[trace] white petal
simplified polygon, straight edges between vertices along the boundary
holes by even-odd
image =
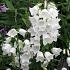
[[[36,61],[38,62],[39,61],[43,62],[44,61],[44,57],[42,52],[39,51],[37,54]]]
[[[51,59],[53,59],[53,54],[52,54],[49,52],[45,52],[45,57],[48,62],[50,62]]]
[[[37,5],[32,8],[29,8],[29,10],[32,16],[39,14],[38,13],[39,7]]]
[[[30,43],[28,39],[24,40],[25,45],[30,45]]]
[[[27,31],[23,29],[19,29],[19,34],[23,36],[24,38],[25,36],[25,34]]]
[[[16,36],[18,32],[14,29],[12,29],[6,34],[11,37],[15,37]]]
[[[52,52],[56,57],[61,54],[59,53],[63,50],[59,48],[52,48]]]
[[[14,54],[15,56],[16,52],[16,49],[14,47],[10,49],[10,52]]]

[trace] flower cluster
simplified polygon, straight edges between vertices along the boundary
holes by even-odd
[[[22,59],[19,57],[19,52],[21,52],[21,48],[23,48],[24,42],[21,41],[20,39],[17,38],[18,34],[22,35],[24,38],[25,34],[27,31],[23,29],[16,30],[16,29],[11,29],[11,30],[9,30],[9,32],[7,34],[8,37],[6,39],[2,45],[2,51],[3,51],[3,55],[8,55],[8,56],[11,56],[13,54],[14,57],[15,57],[15,63],[19,67],[19,59]],[[13,65],[10,63],[10,65]],[[12,41],[14,42],[12,43]],[[25,57],[22,57],[25,58]],[[18,48],[18,50],[17,49]],[[20,50],[18,51],[18,50]],[[23,54],[23,55],[25,55]],[[14,41],[13,40],[14,40]],[[22,60],[21,60],[22,61]],[[21,62],[22,63],[22,62]]]
[[[52,50],[52,53],[51,53],[47,51],[44,53],[40,51],[40,47],[37,43],[36,41],[35,45],[30,44],[32,43],[31,40],[26,39],[23,41],[17,38],[18,33],[24,37],[25,37],[25,34],[27,31],[23,29],[15,30],[17,29],[11,29],[7,34],[8,36],[4,42],[4,44],[2,46],[3,55],[7,55],[8,53],[8,56],[11,56],[12,53],[15,58],[15,62],[18,68],[19,66],[19,60],[20,58],[21,69],[25,70],[29,70],[29,64],[31,63],[30,60],[32,58],[35,56],[37,57],[35,58],[37,63],[38,62],[40,61],[41,63],[41,67],[47,67],[48,63],[53,59],[53,56],[58,56],[62,50],[59,48],[52,48],[51,52]],[[14,39],[14,45],[12,45],[12,41],[11,43],[12,39]],[[19,48],[19,50],[17,53],[17,48]],[[19,53],[21,53],[20,56],[19,58]]]
[[[52,56],[58,57],[56,56],[60,55],[60,52],[63,51],[59,48],[52,48],[51,53],[49,51],[45,51],[45,53],[44,53],[39,49],[41,49],[40,46],[40,37],[43,36],[43,43],[45,46],[48,42],[49,44],[53,42],[53,41],[57,41],[57,37],[61,34],[59,34],[59,30],[58,30],[60,27],[59,23],[60,19],[58,17],[58,11],[55,5],[56,4],[50,3],[48,4],[47,9],[42,9],[41,11],[40,6],[42,5],[41,3],[37,5],[32,8],[29,9],[32,17],[29,17],[30,20],[32,25],[27,31],[23,29],[15,30],[17,29],[11,29],[7,34],[8,36],[4,42],[4,44],[2,46],[3,53],[4,55],[8,54],[10,56],[12,54],[13,54],[15,58],[15,62],[18,67],[21,65],[21,69],[25,70],[29,70],[29,64],[31,64],[30,59],[34,57],[35,55],[36,62],[41,62],[41,67],[46,68],[49,62],[55,57]],[[26,39],[23,40],[23,41],[17,38],[19,34],[23,37],[25,38],[25,36],[26,32],[32,33],[31,34],[30,40]],[[12,41],[13,38],[14,40],[13,39],[14,43],[13,44],[11,43]],[[17,49],[18,47],[18,51]]]
[[[39,39],[42,34],[43,38],[43,43],[45,46],[48,42],[49,44],[53,42],[53,41],[57,41],[57,37],[61,34],[59,34],[59,30],[57,30],[61,28],[59,24],[60,19],[58,17],[58,12],[59,12],[56,7],[55,4],[51,3],[49,3],[47,7],[47,9],[42,9],[40,8],[41,4],[36,5],[32,8],[29,8],[31,15],[29,18],[30,21],[32,25],[28,30],[28,32],[30,32],[32,37],[33,35],[35,37],[34,40],[36,39],[39,43]]]
[[[11,54],[15,55],[16,49],[9,44],[5,43],[7,44],[3,44],[2,48],[3,52],[3,55],[9,54],[7,55],[11,56]]]

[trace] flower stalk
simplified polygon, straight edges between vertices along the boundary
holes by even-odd
[[[17,47],[19,58],[19,70],[20,70],[21,66],[20,59],[20,50],[18,42],[18,35],[17,33],[17,38],[16,43],[17,41]],[[15,9],[15,22],[17,26],[17,9]]]
[[[47,0],[44,0],[44,9],[48,8],[47,7]]]

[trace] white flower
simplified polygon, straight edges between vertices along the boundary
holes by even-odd
[[[63,69],[62,67],[62,70],[66,70],[68,69],[64,67]]]
[[[40,37],[36,37],[38,36],[31,38],[30,39],[30,44],[34,45],[35,46],[40,46]]]
[[[19,34],[23,36],[24,38],[25,36],[25,34],[27,31],[23,29],[19,29]]]
[[[29,33],[30,31],[32,37],[33,35],[34,37],[35,33],[32,27],[31,26],[28,30]]]
[[[4,55],[9,54],[10,54],[11,45],[9,44],[3,44],[2,48],[3,52]]]
[[[49,13],[52,18],[56,18],[58,15],[58,10],[54,9],[55,8],[51,8],[47,10],[49,11]]]
[[[40,46],[38,46],[32,45],[31,51],[34,53],[35,56],[39,51],[40,49]]]
[[[42,63],[44,61],[44,57],[42,52],[39,51],[37,54],[36,61],[37,62],[41,61]]]
[[[60,56],[60,52],[63,50],[59,48],[52,48],[52,52],[54,56],[55,55],[56,58],[59,54]]]
[[[21,55],[21,59],[22,63],[26,61],[29,62],[30,56],[31,55],[27,52],[28,53],[25,53]]]
[[[12,52],[14,56],[16,54],[16,50],[13,46],[10,50],[11,54]]]
[[[70,66],[70,57],[67,57],[67,61],[69,68]]]
[[[38,14],[39,6],[37,5],[32,8],[29,8],[31,15],[33,16]]]
[[[9,68],[5,69],[8,70],[12,70]]]
[[[3,42],[8,43],[11,41],[11,37],[6,38],[6,41]]]
[[[29,46],[31,45],[25,45],[21,51],[24,52],[30,52],[31,47]]]
[[[26,54],[26,52],[20,56],[20,58],[21,68],[24,70],[29,70],[29,66],[30,62],[29,63],[30,57],[30,56],[28,52]]]
[[[18,32],[14,29],[12,29],[6,34],[11,37],[15,37],[16,36]]]
[[[21,68],[24,70],[29,70],[29,66],[22,66],[21,64]]]
[[[28,32],[30,32],[31,33],[31,36],[37,37],[37,40],[39,40],[40,36],[43,35],[43,43],[45,45],[48,43],[51,44],[53,41],[57,41],[57,38],[60,34],[59,34],[59,30],[58,29],[60,29],[61,27],[60,28],[59,21],[61,20],[58,18],[58,10],[55,8],[55,6],[53,6],[53,8],[52,8],[52,5],[54,5],[53,3],[48,4],[48,7],[50,7],[49,9],[43,9],[41,10],[41,9],[37,9],[37,10],[34,7],[37,7],[37,6],[34,6],[32,9],[35,9],[36,10],[36,12],[32,12],[30,11],[31,14],[33,13],[33,16],[32,17],[29,17],[29,19],[31,23],[33,25],[28,29]],[[38,44],[40,44],[40,42]],[[39,6],[38,6],[39,7]],[[51,7],[50,7],[51,6]],[[34,13],[35,13],[35,14]],[[34,40],[33,40],[34,41]],[[32,43],[32,42],[31,42]],[[34,42],[35,43],[35,42]]]
[[[52,43],[53,41],[51,37],[50,39],[50,35],[46,33],[44,33],[43,36],[43,44],[46,45],[48,43]]]
[[[47,68],[48,62],[49,61],[44,61],[42,65],[41,63],[41,67],[45,68],[46,66]]]
[[[28,39],[24,40],[25,45],[30,45],[30,43]]]
[[[45,20],[50,18],[51,17],[48,10],[47,9],[43,9],[43,10],[39,12],[39,18],[43,18],[43,21],[45,18]],[[46,16],[47,16],[47,17],[46,18]]]
[[[8,56],[11,56],[11,52],[14,56],[16,53],[16,49],[9,44],[3,44],[2,48],[3,52],[3,56],[4,55],[8,54]]]
[[[28,32],[24,29],[20,28],[19,30],[19,34],[23,36],[24,37],[25,37],[25,33]]]
[[[45,57],[48,62],[52,61],[50,60],[53,59],[53,54],[52,54],[49,52],[45,52]]]

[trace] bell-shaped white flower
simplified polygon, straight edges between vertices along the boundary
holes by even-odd
[[[51,8],[47,10],[49,11],[49,13],[52,18],[56,18],[58,15],[58,10],[54,9],[55,8]]]
[[[43,62],[44,60],[44,56],[42,52],[40,51],[37,53],[36,62],[40,62],[38,61]]]
[[[38,14],[39,6],[40,5],[35,5],[34,7],[30,8],[29,9],[30,12],[32,16],[37,15]]]
[[[9,44],[3,44],[2,49],[4,55],[9,54],[10,54],[11,45]]]
[[[36,37],[30,38],[30,44],[34,45],[35,46],[40,46],[40,37],[34,36]]]
[[[53,59],[53,54],[52,54],[49,52],[45,52],[45,58],[48,62],[52,61],[50,60]]]
[[[48,64],[48,61],[44,61],[42,65],[41,63],[41,67],[43,68],[46,68]]]
[[[34,53],[35,56],[39,51],[40,49],[40,46],[32,45],[31,51]]]
[[[29,70],[29,66],[25,65],[22,66],[21,64],[21,66],[22,70]]]
[[[63,50],[59,48],[52,48],[52,52],[54,56],[55,55],[56,58],[59,54],[60,56],[60,52]]]
[[[21,55],[21,59],[23,59],[23,61],[28,61],[29,63],[30,56],[31,55],[27,52]]]
[[[70,66],[70,57],[67,57],[67,61],[69,68]]]
[[[11,41],[11,37],[6,38],[6,41],[3,42],[8,43]]]
[[[60,70],[66,70],[68,69],[64,67]]]
[[[16,29],[12,29],[6,34],[11,37],[15,37],[16,36],[18,32],[17,33]]]
[[[29,70],[29,66],[30,62],[29,63],[30,56],[28,52],[26,52],[20,56],[21,69],[28,70]]]
[[[24,40],[25,45],[30,45],[30,43],[28,39]]]
[[[19,28],[19,34],[23,36],[24,38],[25,36],[25,34],[27,31],[21,28],[20,30]]]
[[[43,10],[39,12],[39,18],[43,18],[43,21],[45,19],[49,19],[51,17],[48,10],[47,9],[43,9]],[[47,16],[47,17],[46,18],[46,16]]]
[[[22,52],[30,52],[31,47],[29,46],[31,45],[27,46],[29,45],[25,45],[21,51]]]
[[[52,43],[53,41],[50,37],[50,35],[46,33],[44,33],[43,36],[43,44],[46,45],[48,43]]]
[[[13,55],[16,55],[16,49],[9,44],[3,44],[2,48],[3,52],[4,55],[8,54],[8,56],[11,56],[11,52]]]
[[[16,55],[16,50],[13,46],[10,50],[10,52],[14,55]]]
[[[30,31],[32,37],[33,35],[34,37],[35,33],[32,27],[31,26],[28,30],[29,33]]]

